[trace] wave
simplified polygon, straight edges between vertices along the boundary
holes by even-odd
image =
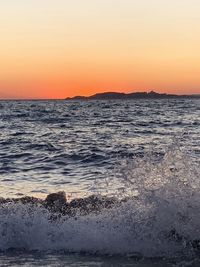
[[[0,250],[15,249],[38,250],[64,250],[70,252],[85,252],[93,254],[112,254],[129,255],[143,257],[174,257],[180,255],[197,255],[200,250],[200,190],[199,163],[179,149],[170,148],[163,156],[159,158],[152,154],[123,161],[115,170],[115,178],[105,180],[107,191],[103,192],[99,191],[97,196],[101,199],[103,194],[113,196],[117,199],[117,204],[108,208],[104,207],[99,210],[90,210],[84,214],[78,209],[73,215],[46,208],[40,201],[35,204],[18,201],[6,201],[0,205]],[[96,187],[102,188],[99,182]]]

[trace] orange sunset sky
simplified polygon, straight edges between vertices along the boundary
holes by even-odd
[[[159,92],[186,94],[200,93],[200,0],[194,0],[102,0],[7,0],[0,2],[0,98],[63,98],[76,95],[89,95],[97,92],[110,91],[130,92],[139,91],[148,91],[152,89]]]

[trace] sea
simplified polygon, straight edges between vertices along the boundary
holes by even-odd
[[[49,220],[49,213],[42,207],[33,207],[14,202],[0,205],[0,266],[99,266],[132,266],[137,267],[200,266],[200,99],[176,98],[170,99],[102,100],[68,101],[64,100],[22,101],[0,101],[0,198],[18,198],[29,196],[45,199],[48,194],[65,190],[68,201],[93,195],[114,197],[120,200],[127,199],[121,205],[95,213],[73,217],[61,216],[56,220]]]

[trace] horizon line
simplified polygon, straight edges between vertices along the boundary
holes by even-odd
[[[142,91],[126,92],[111,91],[97,92],[93,94],[89,95],[76,95],[69,97],[69,96],[62,98],[40,98],[30,97],[26,98],[20,97],[16,97],[0,98],[0,101],[42,101],[40,100],[46,101],[65,100],[68,98],[74,98],[78,96],[79,97],[84,97],[88,98],[97,94],[113,93],[129,95],[129,94],[146,93],[155,92],[153,93],[170,95],[179,96],[196,96],[200,95],[200,93],[188,94],[171,93],[161,92],[157,92],[153,90],[149,90],[147,91]]]

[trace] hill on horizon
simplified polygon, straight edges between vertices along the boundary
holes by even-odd
[[[66,100],[111,100],[120,99],[124,100],[129,99],[154,99],[173,98],[200,98],[200,94],[185,95],[181,95],[162,93],[158,93],[154,91],[149,91],[151,92],[141,92],[127,93],[113,92],[109,92],[97,93],[93,95],[89,96],[83,96],[67,97]]]

